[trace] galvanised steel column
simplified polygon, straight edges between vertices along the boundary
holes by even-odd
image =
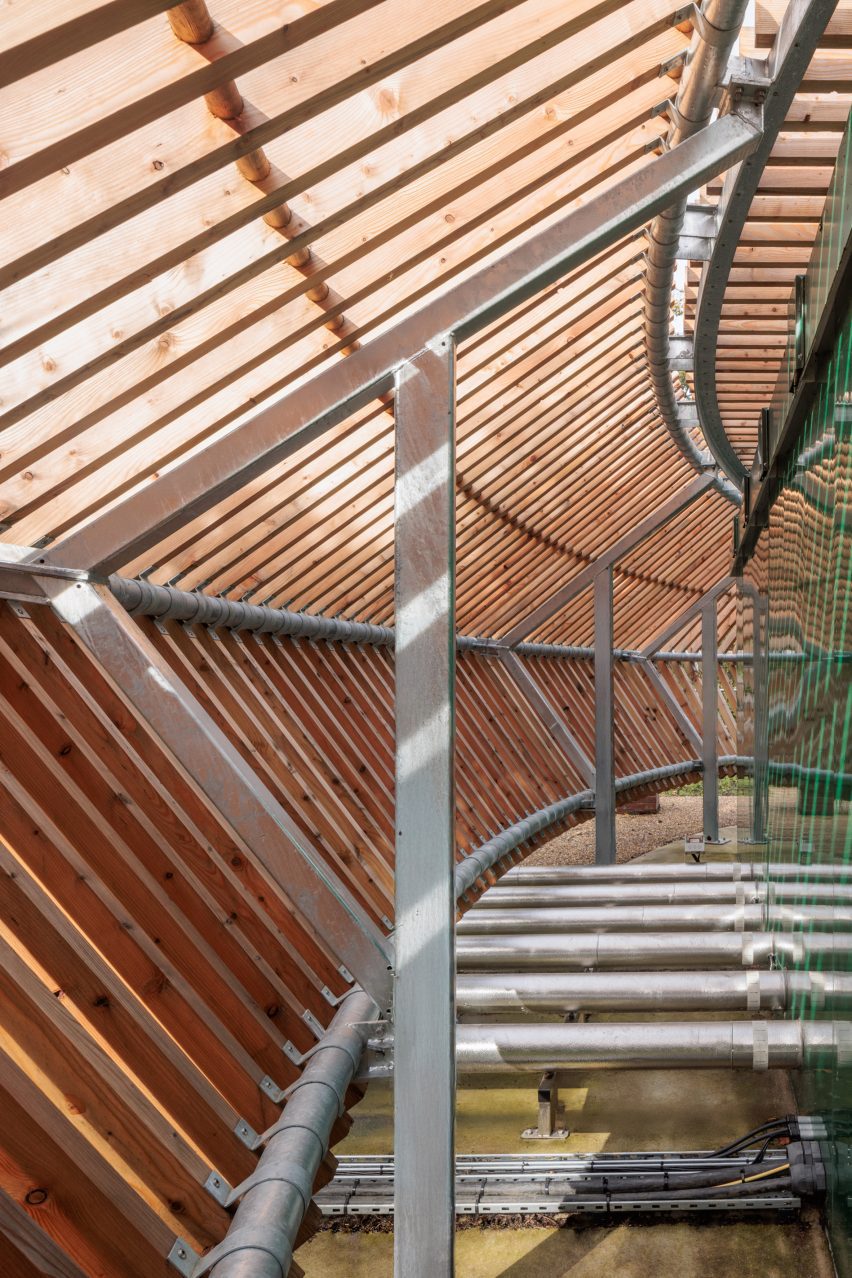
[[[599,572],[594,581],[595,649],[595,787],[595,859],[597,864],[613,864],[615,860],[615,801],[613,733],[614,707],[613,662],[613,568],[609,566]]]
[[[453,746],[454,742],[454,680],[455,472],[454,457],[455,359],[451,338],[425,350],[399,370],[396,381],[396,480],[395,503],[396,604],[395,686],[396,746],[396,899],[395,1060],[395,1275],[399,1278],[451,1278],[454,1269],[455,939]]]
[[[766,824],[768,801],[768,654],[766,626],[767,613],[765,596],[755,589],[751,596],[753,615],[752,709],[753,725],[752,827],[751,838],[754,843],[765,843],[767,839]]]
[[[705,842],[719,843],[718,807],[718,771],[717,730],[718,708],[717,669],[717,629],[716,600],[707,601],[702,609],[702,745],[703,771],[703,826]]]

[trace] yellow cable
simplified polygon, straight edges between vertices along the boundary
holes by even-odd
[[[790,1163],[785,1163],[745,1178],[713,1186],[713,1188],[731,1187],[739,1184],[752,1182],[763,1178],[777,1174],[790,1168]]]

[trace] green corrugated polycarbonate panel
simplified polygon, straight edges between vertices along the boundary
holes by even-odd
[[[803,323],[804,329],[804,354],[808,352],[852,227],[852,117],[850,117],[841,142],[832,179],[805,278]],[[788,305],[788,339],[777,383],[770,400],[771,416],[770,439],[775,441],[790,404],[796,373],[796,319],[794,297]]]
[[[850,588],[852,584],[852,531],[849,518],[852,486],[852,305],[839,326],[830,363],[821,378],[818,394],[785,472],[783,486],[748,568],[740,607],[742,644],[751,649],[754,592],[763,610],[762,634],[767,660],[744,667],[741,676],[741,752],[751,754],[765,731],[767,838],[765,854],[771,880],[773,863],[794,861],[802,866],[800,903],[810,902],[806,876],[809,863],[835,862],[849,868],[841,882],[852,883],[852,761],[849,750],[852,727],[852,634],[850,630]],[[831,1170],[828,1219],[838,1267],[843,1278],[852,1278],[852,1182],[847,1151],[852,1147],[852,1065],[843,1063],[833,1071],[803,1071],[797,1082],[801,1112],[818,1113],[826,1119]],[[843,1017],[844,1013],[822,1008],[819,997],[798,1000],[788,1014],[803,1019]],[[766,721],[753,732],[754,705]],[[751,812],[742,810],[739,824],[746,826]],[[753,696],[756,679],[765,695]],[[830,280],[823,280],[821,297],[827,293]]]

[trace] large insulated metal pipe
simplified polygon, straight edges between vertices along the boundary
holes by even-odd
[[[514,886],[488,891],[474,905],[471,913],[499,909],[529,909],[580,906],[610,906],[636,904],[728,904],[742,901],[749,904],[770,904],[774,902],[801,902],[848,906],[852,905],[852,885],[830,881],[801,885],[794,881],[775,883],[732,881],[674,882],[667,883],[641,882],[632,883]]]
[[[659,214],[649,227],[644,304],[644,328],[646,360],[660,413],[678,448],[699,471],[714,466],[713,454],[701,450],[682,421],[673,387],[669,345],[670,313],[674,268],[687,202],[682,199]],[[722,82],[747,9],[747,0],[705,0],[695,19],[696,30],[677,96],[668,142],[671,148],[708,123],[718,98],[718,87]],[[720,476],[717,481],[718,489],[735,504],[739,504],[739,492],[735,486]]]
[[[596,907],[544,907],[529,909],[484,909],[468,911],[457,924],[458,935],[489,934],[523,934],[666,931],[679,932],[720,931],[750,932],[773,928],[789,931],[816,929],[833,932],[852,930],[852,906],[751,905],[744,902],[740,904],[619,905]]]
[[[626,1022],[479,1024],[457,1026],[456,1051],[457,1069],[463,1073],[522,1073],[576,1069],[688,1069],[729,1068],[763,1071],[770,1069],[829,1068],[852,1061],[852,1025],[844,1021],[756,1021]],[[389,1076],[392,1072],[392,1042],[383,1040],[367,1056],[367,1076]]]
[[[480,971],[570,972],[588,970],[631,971],[657,970],[767,968],[777,965],[848,968],[852,955],[852,934],[763,932],[752,933],[696,932],[635,933],[460,935],[457,939],[457,968],[459,972]]]
[[[845,1022],[759,1021],[722,1022],[609,1022],[488,1025],[462,1025],[457,1027],[457,1068],[463,1072],[543,1071],[564,1068],[602,1069],[621,1068],[737,1068],[763,1070],[770,1068],[797,1069],[805,1065],[815,1068],[832,1067],[839,1059],[848,1060],[852,1049],[852,1025]]]
[[[640,971],[554,973],[550,972],[459,974],[456,985],[457,1010],[462,1014],[546,1014],[578,1012],[761,1011],[785,1012],[801,1000],[830,1011],[852,1009],[852,974],[827,972],[751,971],[720,971],[652,972]]]
[[[537,887],[566,886],[577,883],[594,884],[629,884],[645,882],[676,882],[681,883],[718,882],[783,881],[792,880],[809,883],[844,879],[850,875],[850,867],[843,863],[800,864],[796,863],[773,863],[721,861],[698,864],[635,861],[615,866],[581,865],[561,866],[536,866],[522,865],[510,868],[495,886],[499,889],[523,886]]]

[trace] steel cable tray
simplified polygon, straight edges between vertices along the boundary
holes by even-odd
[[[714,1158],[709,1151],[677,1152],[646,1152],[551,1155],[461,1155],[456,1158],[456,1211],[458,1215],[549,1214],[699,1211],[796,1210],[802,1201],[788,1190],[769,1191],[741,1197],[682,1197],[661,1194],[659,1200],[631,1199],[627,1194],[614,1199],[606,1195],[578,1200],[575,1196],[591,1176],[621,1173],[656,1176],[663,1172],[718,1173],[719,1184],[739,1179],[753,1165],[756,1149],[736,1157]],[[317,1193],[314,1200],[324,1216],[361,1216],[392,1215],[394,1210],[394,1156],[339,1156],[335,1179]],[[785,1154],[775,1150],[766,1152],[759,1165],[765,1172],[785,1163]]]

